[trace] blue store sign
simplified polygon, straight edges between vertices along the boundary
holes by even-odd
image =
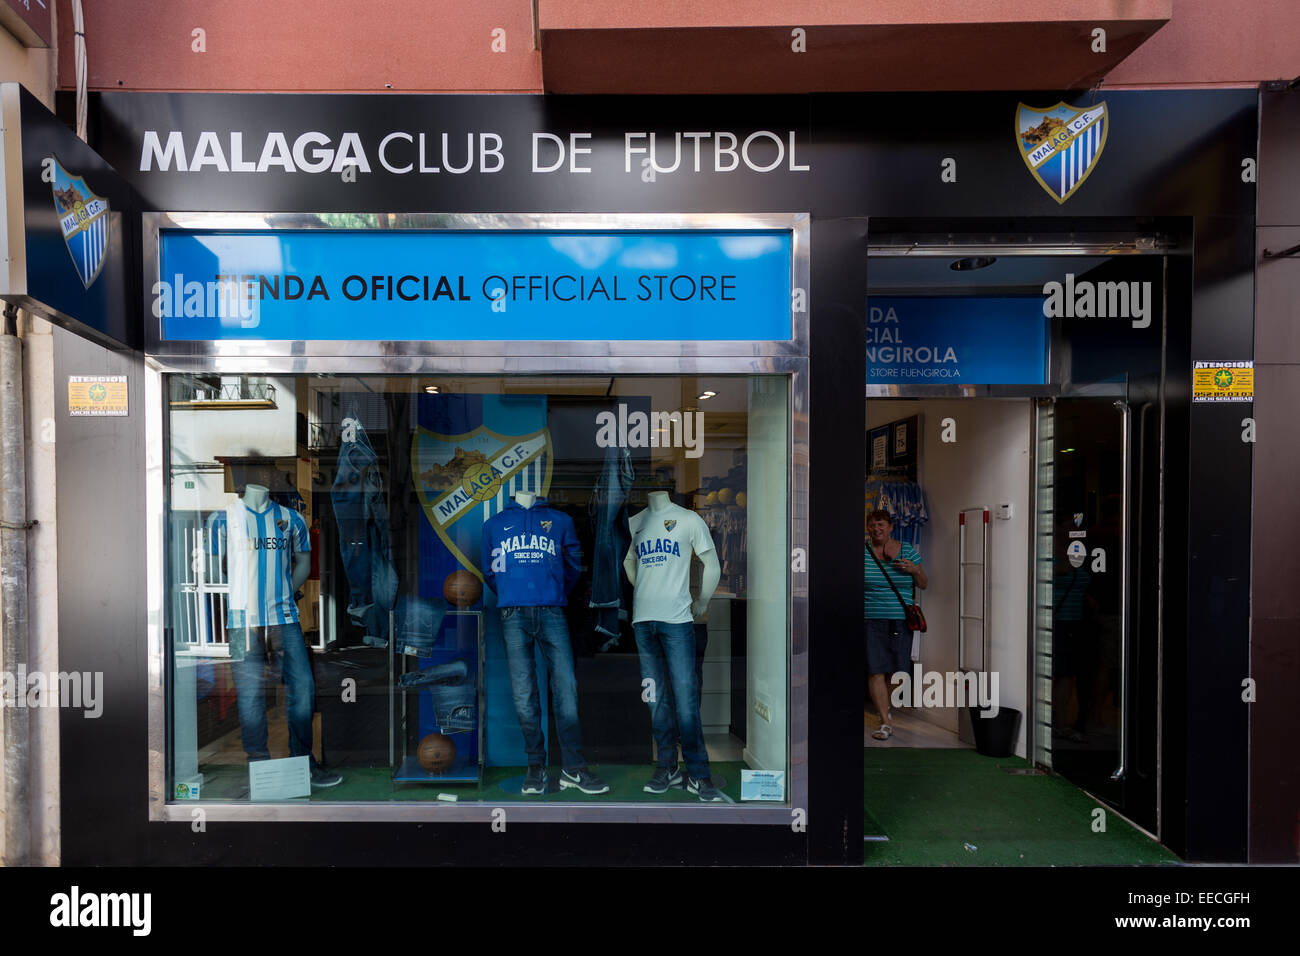
[[[775,231],[628,232],[401,232],[262,231],[230,232],[165,231],[160,235],[161,265],[151,304],[164,341],[235,339],[274,340],[788,340],[791,336],[791,234]]]
[[[868,384],[1046,384],[1048,330],[1041,297],[874,297],[868,299],[867,348]]]

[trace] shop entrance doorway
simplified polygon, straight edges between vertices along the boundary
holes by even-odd
[[[868,437],[887,432],[891,451],[916,435],[916,459],[902,465],[879,464],[879,447],[867,463],[866,512],[882,510],[892,513],[894,537],[916,551],[926,576],[925,589],[899,588],[905,601],[921,605],[929,628],[913,638],[905,678],[893,680],[888,737],[882,740],[878,713],[865,715],[865,745],[875,747],[973,748],[975,740],[968,707],[995,705],[1028,713],[1027,607],[1031,561],[1033,401],[1027,398],[880,399],[867,400]],[[893,591],[875,594],[881,579],[867,553],[867,616],[899,610]],[[1027,726],[1022,719],[1009,748],[1026,756]]]
[[[872,589],[886,586],[872,559],[867,519],[878,508],[890,512],[892,537],[915,549],[928,586],[914,591],[929,626],[895,661],[902,673],[891,682],[889,731],[864,693],[864,738],[867,862],[908,862],[922,843],[968,823],[972,839],[957,842],[1009,856],[938,856],[927,862],[1056,864],[1135,861],[1116,843],[1089,845],[1089,813],[1101,808],[1140,856],[1158,835],[1163,365],[1168,319],[1163,281],[1170,240],[1154,234],[1035,241],[1007,235],[964,245],[954,233],[930,245],[934,235],[873,233],[869,265],[866,475],[864,510],[865,619],[872,615]],[[1122,314],[1113,301],[1104,317],[1073,292],[1088,285],[1134,293]],[[912,581],[897,577],[904,601],[912,601]],[[920,788],[927,793],[925,813],[914,818]],[[901,841],[899,848],[872,853],[871,846]],[[1030,860],[1050,842],[1057,851]]]

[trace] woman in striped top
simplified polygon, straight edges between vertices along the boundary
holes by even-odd
[[[875,739],[886,740],[892,735],[889,710],[890,698],[887,677],[899,671],[909,672],[912,635],[905,625],[905,611],[889,582],[896,588],[905,601],[914,601],[915,588],[926,589],[929,580],[921,567],[922,557],[912,545],[892,539],[893,519],[885,510],[875,510],[866,518],[867,536],[865,559],[865,589],[864,610],[869,693],[882,721],[881,727],[872,734]]]

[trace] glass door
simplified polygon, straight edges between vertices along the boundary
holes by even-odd
[[[1143,455],[1148,414],[1124,401],[1109,397],[1041,399],[1038,410],[1037,446],[1035,592],[1036,669],[1035,740],[1037,759],[1147,828],[1155,830],[1155,775],[1146,765],[1156,749],[1156,668],[1137,666],[1150,656],[1140,650],[1155,639],[1152,633],[1145,642],[1135,626],[1135,585],[1142,571],[1135,559],[1142,522],[1132,520],[1147,489],[1133,489],[1134,459]]]

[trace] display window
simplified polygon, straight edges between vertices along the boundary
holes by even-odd
[[[789,395],[785,376],[438,377],[175,375],[168,376],[168,565],[172,744],[168,765],[173,800],[240,801],[306,797],[313,801],[594,801],[727,804],[787,802],[789,641]]]
[[[806,322],[794,291],[807,287],[807,217],[354,217],[285,225],[281,216],[152,214],[148,219],[150,440],[165,468],[153,478],[152,592],[159,622],[150,645],[158,671],[152,785],[157,818],[181,819],[198,803],[225,819],[479,819],[505,802],[526,819],[615,821],[658,820],[781,823],[806,799],[804,676],[802,583],[793,559],[807,538],[796,504],[806,483]]]

